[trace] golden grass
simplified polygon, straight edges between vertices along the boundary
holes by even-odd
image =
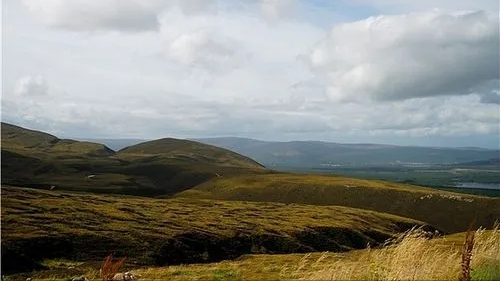
[[[175,280],[179,281],[196,280],[459,280],[461,268],[461,254],[466,234],[462,233],[436,238],[429,240],[417,229],[406,233],[391,242],[385,248],[358,250],[342,253],[322,253],[271,255],[247,255],[235,260],[204,264],[195,264],[159,267],[129,268],[128,271],[141,276],[141,280]],[[472,253],[471,265],[472,269],[472,280],[498,280],[498,274],[488,278],[475,277],[484,268],[490,266],[498,271],[500,263],[500,230],[497,226],[494,230],[487,230],[481,229],[475,232],[475,243]],[[94,265],[81,265],[84,274],[92,280],[97,280],[99,276]],[[39,280],[65,280],[62,275],[34,275]]]
[[[146,266],[213,261],[235,258],[242,254],[257,253],[289,253],[308,250],[314,251],[359,248],[373,241],[382,242],[384,238],[392,236],[415,225],[424,225],[425,223],[388,214],[337,206],[313,206],[292,204],[222,201],[180,198],[172,199],[157,199],[127,196],[104,195],[31,189],[2,186],[2,245],[30,256],[36,256],[39,260],[63,258],[86,262],[101,260],[110,251],[126,257],[131,264],[136,262]],[[181,259],[167,253],[171,250],[189,253]],[[233,276],[234,274],[218,272],[219,276]],[[203,246],[197,247],[191,239],[198,241]],[[68,254],[61,255],[67,249],[73,249]],[[175,241],[183,244],[171,244]],[[233,245],[242,245],[235,249]],[[60,253],[55,255],[50,252]]]
[[[354,179],[340,176],[308,175],[301,175],[281,173],[277,174],[245,175],[214,179],[175,195],[176,197],[199,198],[228,200],[293,203],[313,205],[337,205],[372,210],[411,218],[427,222],[449,233],[466,231],[469,221],[476,217],[477,225],[488,228],[492,227],[495,219],[500,217],[500,198],[492,198],[441,191],[435,189],[382,181]]]
[[[105,235],[127,231],[131,236],[138,229],[142,237],[149,234],[170,236],[199,229],[209,232],[231,235],[236,231],[252,233],[260,231],[265,232],[288,234],[309,227],[335,227],[351,229],[358,231],[376,230],[390,235],[394,234],[396,224],[400,223],[422,225],[423,223],[410,219],[382,213],[338,206],[313,206],[294,204],[220,201],[182,198],[170,199],[156,199],[140,197],[64,192],[2,186],[2,240],[23,238],[29,235],[44,236],[56,231],[60,235],[76,233],[97,233]]]
[[[461,274],[461,267],[462,245],[450,244],[446,242],[446,238],[428,239],[421,230],[412,230],[399,237],[389,245],[380,249],[362,250],[346,258],[342,258],[322,264],[319,259],[312,261],[306,258],[296,268],[294,275],[297,279],[306,280],[457,280]],[[500,230],[498,226],[491,231],[479,230],[475,231],[475,242],[471,254],[471,263],[472,271],[487,266],[500,264]]]

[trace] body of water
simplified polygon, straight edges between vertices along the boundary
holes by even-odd
[[[500,183],[487,183],[469,182],[464,182],[456,185],[455,187],[460,188],[464,188],[483,189],[489,189],[500,190]]]

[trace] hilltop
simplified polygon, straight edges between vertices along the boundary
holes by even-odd
[[[150,196],[170,194],[192,187],[214,177],[234,174],[259,173],[266,171],[263,166],[248,158],[224,149],[191,141],[166,138],[134,145],[116,152],[102,144],[80,141],[61,139],[49,134],[24,128],[2,122],[2,183],[30,187],[75,190],[104,193],[119,193]]]
[[[60,139],[50,134],[38,131],[28,129],[2,122],[1,125],[1,138],[2,150],[8,150],[8,151],[26,155],[26,156],[31,155],[40,157],[47,156],[57,157],[57,154],[65,154],[75,156],[109,156],[114,155],[115,151],[102,144],[90,142],[84,142],[66,139]]]
[[[164,138],[162,139],[154,140],[141,143],[124,148],[118,151],[118,155],[124,157],[132,157],[136,156],[141,157],[157,156],[200,164],[202,163],[215,165],[252,168],[264,168],[264,166],[249,158],[226,149],[193,141],[168,138]]]

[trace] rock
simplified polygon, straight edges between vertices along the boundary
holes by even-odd
[[[112,280],[115,281],[133,281],[138,280],[136,276],[129,272],[124,272],[126,273],[116,273],[113,278]]]
[[[69,281],[89,281],[89,280],[86,276],[82,275],[80,276],[78,276],[70,278]]]

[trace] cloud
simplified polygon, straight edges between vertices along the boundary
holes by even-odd
[[[319,76],[330,80],[326,85],[330,97],[334,100],[403,100],[408,98],[469,94],[479,88],[484,89],[484,84],[497,85],[485,90],[498,89],[498,83],[491,83],[499,80],[499,15],[480,11],[471,13],[449,14],[429,13],[371,17],[365,20],[337,25],[329,33],[325,39],[312,48],[309,54],[299,58],[308,64],[311,70]]]
[[[167,58],[185,67],[201,69],[211,73],[223,74],[234,69],[239,67],[252,57],[251,53],[245,52],[240,42],[230,37],[218,34],[213,31],[205,29],[198,29],[198,30],[182,34],[166,42],[166,49],[165,54]]]
[[[15,95],[23,97],[46,97],[48,94],[48,85],[45,79],[41,74],[36,76],[27,76],[19,79],[16,83],[14,91]]]
[[[298,3],[293,0],[256,0],[259,2],[261,10],[264,16],[268,19],[277,19],[281,17],[287,17],[295,13],[297,8]]]
[[[246,97],[236,101],[226,100],[216,100],[172,92],[147,92],[125,98],[112,100],[95,96],[81,97],[50,92],[50,99],[38,99],[30,95],[21,99],[10,96],[8,91],[3,103],[3,112],[5,120],[13,120],[20,124],[32,123],[39,124],[40,128],[50,128],[53,133],[83,137],[124,137],[141,138],[217,136],[228,135],[261,138],[292,135],[298,138],[316,139],[320,137],[328,139],[345,139],[350,136],[357,135],[361,137],[380,136],[426,137],[441,136],[498,135],[499,124],[498,105],[481,103],[478,97],[473,95],[439,98],[420,98],[392,103],[377,103],[367,106],[361,103],[333,103],[326,101],[321,93],[314,97],[305,96],[301,98],[279,99],[265,99]],[[299,93],[315,86],[311,81],[293,86],[294,91]]]
[[[496,104],[500,105],[500,91],[491,91],[493,92],[482,94],[480,97],[480,101],[483,103]]]
[[[479,10],[498,11],[499,4],[497,0],[476,0],[472,1],[466,0],[421,0],[417,1],[409,0],[349,0],[350,3],[369,5],[374,6],[385,11],[389,10],[389,11],[397,13],[404,13],[409,11],[418,12],[428,12],[433,10],[448,11],[474,11]]]
[[[159,18],[160,26],[159,35],[164,51],[160,56],[177,65],[180,72],[186,72],[190,75],[197,71],[202,75],[208,75],[214,80],[213,76],[226,75],[234,70],[243,68],[253,75],[267,71],[273,68],[282,68],[284,64],[288,65],[291,71],[304,73],[308,70],[298,64],[295,57],[302,52],[306,51],[312,42],[319,40],[322,30],[310,24],[287,21],[268,22],[259,17],[254,17],[251,12],[244,10],[221,10],[216,13],[205,13],[187,17],[176,8],[163,12]],[[280,75],[278,72],[273,75]]]
[[[493,65],[498,59],[498,18],[486,12],[456,14],[438,12],[377,16],[361,21],[349,22],[349,17],[362,18],[358,13],[363,7],[349,10],[352,6],[292,1],[289,8],[281,2],[250,0],[239,2],[192,0],[188,1],[83,1],[56,1],[31,2],[41,9],[32,11],[37,18],[46,17],[46,26],[30,21],[18,1],[6,1],[11,15],[7,19],[5,58],[6,74],[3,82],[2,111],[4,120],[48,131],[63,136],[153,138],[165,137],[242,136],[267,139],[308,139],[358,142],[391,141],[399,137],[407,143],[415,139],[432,141],[446,136],[446,145],[456,138],[470,139],[469,143],[498,143],[499,120],[497,100],[492,93],[498,90],[498,67]],[[333,9],[318,16],[323,8],[338,8],[346,23],[336,24]],[[133,24],[136,18],[150,19],[155,25]],[[114,14],[113,5],[136,11]],[[142,31],[138,32],[87,32],[97,30]],[[279,5],[266,15],[268,6]],[[79,5],[87,10],[78,10]]]
[[[216,13],[218,8],[218,4],[216,0],[178,0],[178,4],[184,14],[189,15],[194,15],[207,12]]]
[[[162,10],[169,5],[169,1],[155,0],[101,0],[97,1],[91,0],[46,0],[42,1],[34,0],[22,0],[22,3],[28,8],[30,12],[46,25],[52,27],[77,31],[113,30],[132,31],[156,30],[158,26],[157,19],[158,12]]]
[[[242,1],[231,7],[231,3],[220,2],[216,0],[171,0],[167,1],[159,0],[49,0],[42,1],[36,0],[22,0],[22,4],[41,22],[47,26],[74,31],[97,31],[101,30],[110,31],[140,32],[147,31],[156,31],[159,27],[158,17],[166,11],[177,10],[186,16],[196,16],[202,14],[216,14],[221,10],[227,10],[229,7],[231,11],[250,9],[257,4],[260,8],[262,16],[272,19],[293,14],[295,0],[264,0]],[[241,7],[233,9],[239,5]]]

